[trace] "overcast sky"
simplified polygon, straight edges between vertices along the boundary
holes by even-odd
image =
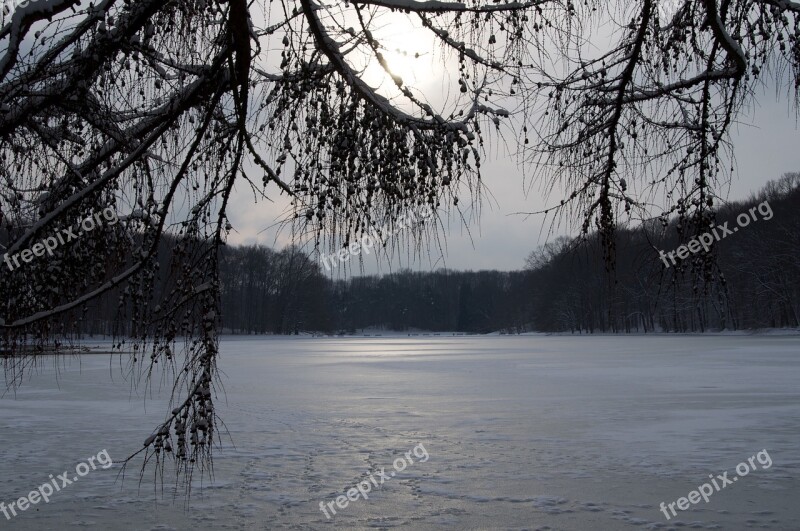
[[[464,226],[460,220],[444,218],[443,253],[433,248],[429,256],[409,262],[408,252],[392,260],[376,260],[373,254],[363,262],[363,273],[386,273],[406,266],[420,271],[443,268],[479,270],[483,269],[514,270],[523,268],[527,254],[556,235],[577,235],[578,227],[561,226],[550,232],[551,220],[541,215],[525,216],[514,213],[539,211],[560,201],[563,194],[555,193],[545,201],[536,183],[524,183],[523,172],[514,157],[494,148],[483,165],[483,180],[489,192],[482,202],[480,221]],[[732,200],[743,199],[762,188],[766,182],[791,171],[800,171],[800,132],[786,96],[780,101],[774,91],[760,94],[758,106],[739,118],[742,123],[733,129],[737,170],[732,181],[717,191],[725,198]],[[454,57],[443,55],[429,31],[410,26],[406,17],[388,13],[382,22],[375,21],[376,32],[372,35],[386,47],[386,57],[394,70],[404,78],[406,85],[419,89],[420,95],[440,111],[453,100],[454,84],[459,75]],[[236,230],[230,237],[231,244],[257,243],[280,249],[293,242],[289,231],[279,232],[275,227],[287,209],[288,199],[279,197],[275,185],[269,187],[274,203],[262,202],[255,204],[252,194],[240,183],[228,214]],[[366,58],[365,82],[381,91],[394,89],[394,83]],[[607,25],[599,23],[590,31],[589,48],[594,55],[613,41]],[[353,259],[354,273],[359,274],[361,270],[359,262]],[[462,206],[468,203],[469,197],[462,197]],[[390,53],[394,48],[403,55]]]
[[[444,233],[446,248],[444,253],[432,252],[430,260],[427,256],[409,263],[406,256],[401,257],[402,265],[419,271],[444,268],[477,270],[484,269],[513,270],[521,268],[528,253],[547,241],[549,224],[540,216],[525,217],[513,213],[541,210],[546,203],[535,188],[526,195],[521,170],[511,156],[497,155],[484,166],[484,180],[492,195],[483,200],[480,222],[465,228],[459,221],[443,219],[450,226]],[[759,107],[741,119],[747,124],[736,127],[734,137],[738,171],[726,192],[729,200],[742,199],[759,190],[767,182],[791,171],[800,171],[800,132],[786,101],[778,101],[773,93],[760,97]],[[236,193],[230,215],[236,231],[231,238],[231,243],[257,243],[280,248],[292,242],[291,233],[278,231],[275,226],[287,204],[285,198],[274,203],[254,203],[252,195],[241,186]],[[377,262],[372,254],[364,263],[364,273],[387,273],[399,267],[396,259],[393,265],[385,258]],[[562,227],[558,234],[576,234],[574,229]],[[551,197],[549,203],[559,201],[561,197]]]
[[[483,179],[490,193],[482,202],[480,222],[464,226],[460,220],[444,218],[443,254],[432,248],[430,257],[408,263],[408,255],[402,255],[392,263],[384,259],[376,261],[373,254],[363,264],[365,273],[389,272],[401,266],[419,270],[428,270],[441,268],[514,270],[523,267],[526,255],[555,235],[549,231],[550,223],[542,215],[528,217],[514,213],[536,211],[558,202],[562,197],[556,193],[547,201],[539,194],[537,184],[525,186],[522,170],[513,157],[502,153],[492,153],[483,166]],[[736,126],[733,131],[738,170],[728,188],[720,192],[732,201],[742,199],[763,187],[766,182],[791,171],[800,171],[800,132],[787,98],[779,100],[773,91],[759,95],[759,105],[739,120],[747,125]],[[288,199],[278,195],[274,185],[269,188],[275,203],[262,201],[256,204],[252,192],[239,180],[228,214],[235,229],[230,238],[232,244],[261,244],[281,249],[293,242],[289,231],[278,232],[276,225],[286,211]],[[431,100],[447,100],[453,80],[450,68],[443,68],[439,53],[429,53],[434,41],[427,30],[415,33],[392,19],[392,24],[385,26],[380,38],[387,47],[404,46],[407,52],[419,51],[424,56],[411,64],[393,63],[404,77],[426,93],[434,91],[436,83],[441,83],[441,94]],[[381,74],[368,70],[366,80],[372,87],[379,83]],[[576,235],[576,227],[560,226],[555,234]],[[470,198],[462,197],[462,206]]]

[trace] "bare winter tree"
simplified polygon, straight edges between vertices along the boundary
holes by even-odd
[[[401,215],[424,206],[457,205],[459,192],[478,198],[485,131],[507,122],[530,149],[527,161],[549,183],[563,182],[572,192],[561,207],[583,221],[585,232],[594,221],[609,242],[617,218],[632,208],[645,209],[647,193],[664,192],[674,210],[702,226],[725,168],[728,128],[766,75],[781,82],[788,69],[796,90],[800,46],[796,40],[799,4],[785,0],[684,0],[665,16],[667,3],[650,0],[608,4],[597,0],[443,1],[436,0],[274,1],[149,0],[123,1],[37,0],[3,12],[0,59],[0,233],[8,261],[0,266],[0,330],[13,382],[39,349],[59,345],[88,303],[108,293],[119,293],[119,336],[132,338],[133,363],[147,373],[164,365],[175,373],[174,408],[143,446],[145,461],[174,455],[184,473],[209,464],[217,423],[213,402],[218,348],[219,299],[218,252],[231,228],[227,207],[235,183],[249,186],[258,198],[278,193],[291,196],[293,228],[343,246],[372,228],[389,227]],[[442,64],[441,91],[426,92],[396,71],[398,53],[385,37],[394,27],[411,32],[410,42],[425,35]],[[156,251],[168,232],[178,237],[171,265],[160,267]],[[589,53],[585,42],[599,20],[609,48]],[[367,75],[377,66],[385,80],[377,88]],[[157,279],[171,278],[168,291],[155,290]]]
[[[571,19],[578,28],[559,50],[560,77],[547,68],[526,70],[524,87],[535,87],[544,112],[530,114],[536,118],[544,118],[544,124],[534,127],[541,137],[527,150],[529,167],[551,187],[561,184],[568,194],[553,210],[580,222],[584,235],[597,228],[608,254],[613,254],[613,231],[622,213],[646,218],[653,214],[655,200],[666,207],[658,214],[664,227],[673,213],[679,216],[678,228],[687,234],[707,231],[713,224],[713,209],[721,187],[729,177],[734,162],[729,135],[731,125],[764,87],[786,91],[796,105],[800,83],[800,42],[798,38],[800,3],[782,0],[643,0],[634,2],[612,2],[606,11],[593,4],[571,7],[584,13]],[[593,20],[585,14],[596,9],[604,25],[597,29],[593,40],[587,40]]]
[[[147,374],[164,365],[175,374],[174,408],[142,446],[146,461],[174,455],[184,473],[209,464],[217,425],[213,401],[218,342],[219,302],[218,251],[231,227],[226,208],[235,182],[245,183],[260,197],[271,187],[292,197],[294,227],[346,244],[371,228],[390,227],[399,215],[424,205],[437,206],[455,185],[478,189],[482,119],[497,120],[509,114],[485,101],[517,78],[518,60],[527,50],[528,12],[536,13],[536,2],[504,4],[493,3],[389,2],[327,3],[308,0],[268,3],[143,0],[134,2],[107,0],[89,4],[75,0],[37,0],[2,15],[0,69],[0,227],[8,261],[0,274],[0,315],[7,372],[14,382],[39,350],[59,344],[89,302],[107,293],[119,292],[120,336],[132,338],[133,363]],[[449,110],[441,111],[393,71],[380,35],[397,19],[409,20],[437,40],[443,63],[454,62],[459,86]],[[157,259],[158,244],[168,232],[178,237],[172,264],[164,270]],[[379,64],[389,82],[381,91],[363,80],[366,64]],[[171,289],[162,294],[154,288],[161,277],[169,277]],[[488,33],[505,35],[506,44],[487,45]],[[119,223],[104,222],[109,208]]]

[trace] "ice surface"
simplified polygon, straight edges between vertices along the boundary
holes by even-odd
[[[225,338],[221,360],[226,394],[218,399],[218,409],[235,442],[217,451],[214,482],[195,494],[188,508],[167,496],[156,503],[152,481],[146,478],[140,490],[135,471],[120,484],[116,468],[96,471],[8,522],[0,513],[1,529],[355,529],[800,529],[800,336],[682,336],[582,337],[554,336],[306,338],[277,339]],[[119,359],[93,355],[60,361],[58,372],[48,363],[15,394],[7,394],[0,409],[0,501],[8,504],[104,448],[118,461],[137,449],[167,409],[162,393],[134,389],[121,377]],[[758,470],[667,522],[658,506],[685,496],[713,474],[721,474],[765,448],[774,462],[769,470]],[[327,520],[319,508],[381,467],[391,470],[393,461],[422,442],[431,458],[424,463],[417,461],[384,485]]]

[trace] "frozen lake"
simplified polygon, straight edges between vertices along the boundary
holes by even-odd
[[[96,470],[9,521],[0,514],[1,529],[360,529],[391,528],[414,529],[800,529],[800,336],[504,337],[402,337],[333,339],[224,338],[220,362],[226,394],[216,402],[233,440],[217,451],[215,482],[196,492],[188,509],[168,496],[155,504],[152,480],[146,478],[140,491],[135,468],[123,484],[117,481],[118,467]],[[0,502],[7,504],[104,449],[118,462],[138,448],[165,411],[164,396],[132,389],[119,372],[119,358],[95,355],[45,364],[15,395],[7,394],[0,403]],[[332,501],[382,467],[394,471],[393,461],[422,444],[429,457],[425,462],[411,455],[415,462],[363,498],[352,502],[328,521],[319,504]],[[736,476],[736,465],[767,449],[771,467],[756,460],[750,473],[667,521],[659,505],[674,502],[718,475]]]

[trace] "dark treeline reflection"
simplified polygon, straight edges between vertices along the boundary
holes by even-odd
[[[553,240],[530,254],[523,270],[514,272],[441,270],[430,272],[402,271],[381,276],[367,276],[333,280],[325,276],[314,257],[294,246],[278,252],[263,246],[230,246],[223,249],[220,274],[223,332],[241,334],[291,334],[309,332],[344,333],[370,328],[398,331],[418,330],[473,333],[541,331],[546,332],[683,332],[800,326],[800,174],[788,174],[745,202],[726,204],[716,210],[716,223],[737,227],[736,216],[767,200],[774,215],[768,220],[761,219],[720,241],[715,248],[715,265],[691,255],[681,266],[665,268],[658,251],[673,251],[681,245],[676,220],[666,227],[659,221],[647,222],[634,229],[620,228],[617,233],[615,269],[609,274],[598,240],[574,241],[563,238]],[[77,324],[82,333],[127,332],[126,328],[107,319],[117,311],[113,295],[87,309]],[[163,271],[170,268],[169,241],[162,252]],[[168,274],[159,289],[169,289]]]

